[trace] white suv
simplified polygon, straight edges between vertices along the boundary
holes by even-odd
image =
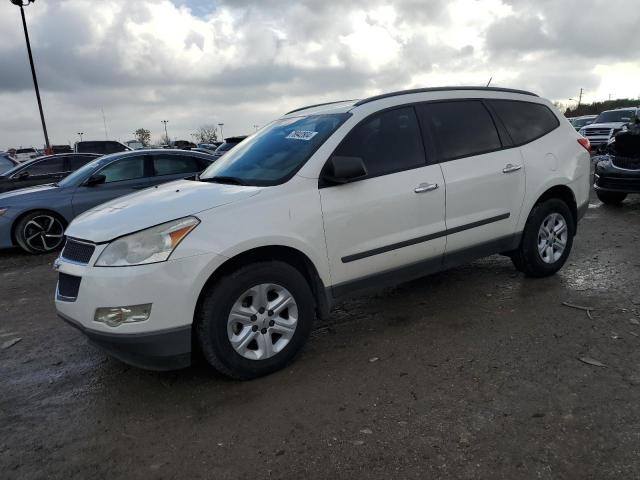
[[[68,240],[54,267],[60,271],[55,304],[61,317],[84,332],[91,341],[127,363],[147,368],[168,369],[190,365],[193,349],[201,352],[208,362],[225,375],[244,379],[266,374],[284,366],[304,345],[316,316],[325,317],[334,302],[356,291],[405,281],[500,252],[511,257],[516,268],[531,276],[552,275],[567,261],[578,221],[586,211],[590,185],[588,143],[547,101],[530,93],[508,89],[455,87],[414,90],[296,109],[252,135],[206,170],[199,179],[178,181],[152,188],[104,204],[76,218],[67,229]]]

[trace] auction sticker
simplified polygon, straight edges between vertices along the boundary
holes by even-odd
[[[307,141],[311,140],[318,132],[310,131],[306,131],[302,130],[298,131],[295,130],[291,132],[284,138],[291,139]]]

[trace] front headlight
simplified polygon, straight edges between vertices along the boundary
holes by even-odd
[[[6,208],[1,208],[0,206],[0,216],[2,216],[6,213],[8,209]]]
[[[579,134],[583,136],[584,136],[586,132],[585,128],[582,128],[579,130]]]
[[[119,238],[110,243],[100,255],[95,265],[105,267],[139,265],[166,261],[177,246],[201,221],[195,217],[184,217]]]

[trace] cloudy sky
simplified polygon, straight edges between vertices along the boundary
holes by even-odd
[[[529,89],[551,99],[567,102],[584,87],[586,101],[640,96],[640,56],[637,49],[640,19],[637,0],[400,0],[393,2],[362,0],[40,0],[25,8],[50,138],[56,144],[76,141],[81,130],[85,139],[105,139],[101,108],[105,112],[108,138],[125,141],[137,127],[148,128],[155,142],[162,133],[161,120],[168,120],[169,137],[185,139],[200,125],[224,123],[225,136],[246,133],[297,106],[413,87],[451,85],[484,85],[493,76],[492,85]],[[0,0],[0,148],[44,144],[18,10],[7,0]]]

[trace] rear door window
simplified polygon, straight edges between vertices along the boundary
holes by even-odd
[[[518,146],[528,143],[539,138],[553,130],[559,126],[559,120],[547,106],[540,104],[520,101],[500,100],[489,100],[488,102],[503,123],[515,145]]]
[[[491,115],[479,99],[459,101],[425,103],[419,106],[420,119],[424,127],[428,128],[438,148],[441,160],[444,161],[491,152],[503,148]]]
[[[424,166],[426,165],[425,155],[420,131],[414,107],[404,107],[376,114],[366,119],[351,130],[345,139],[336,150],[332,156],[338,156],[361,157],[367,169],[368,177],[373,177]]]
[[[69,156],[69,163],[71,171],[75,171],[89,162],[93,160],[98,157],[90,156],[79,155]]]
[[[163,154],[153,155],[154,172],[156,176],[194,173],[202,170],[199,165],[196,159],[190,156]]]
[[[64,161],[64,157],[55,157],[39,161],[28,167],[25,171],[29,173],[29,176],[38,176],[64,172],[65,170]]]

